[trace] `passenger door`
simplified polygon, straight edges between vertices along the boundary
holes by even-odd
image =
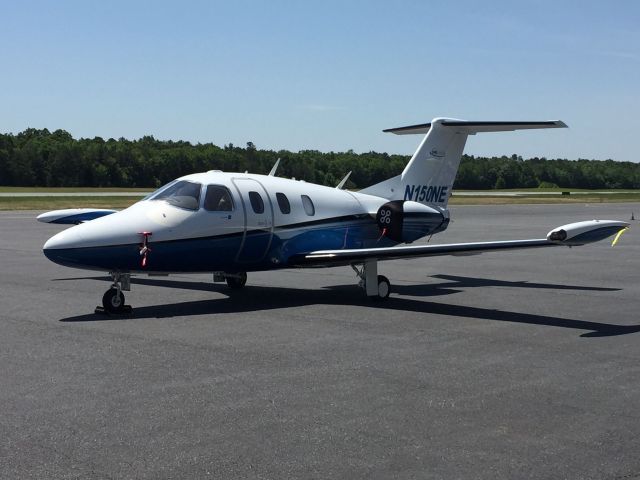
[[[236,260],[240,263],[256,263],[263,260],[271,244],[273,232],[273,208],[269,197],[264,187],[259,181],[248,178],[231,178],[240,196],[244,213],[244,234]]]

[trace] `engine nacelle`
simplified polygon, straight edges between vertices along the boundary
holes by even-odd
[[[413,201],[395,200],[386,203],[379,208],[376,217],[376,222],[382,234],[390,239],[400,243],[412,242],[426,235],[441,231],[445,229],[448,223],[448,217],[440,210]]]

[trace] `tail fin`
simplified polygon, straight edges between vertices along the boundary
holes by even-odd
[[[467,137],[482,132],[512,131],[522,129],[557,128],[566,128],[566,123],[558,121],[512,122],[470,121],[442,118],[436,118],[431,123],[388,129],[383,131],[401,135],[426,133],[425,137],[400,176],[395,177],[362,190],[362,193],[379,196],[393,200],[410,200],[425,204],[446,207],[457,172]]]

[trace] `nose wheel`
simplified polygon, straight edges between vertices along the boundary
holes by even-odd
[[[102,300],[102,304],[105,311],[111,313],[119,313],[124,311],[125,303],[125,297],[123,293],[116,288],[112,287],[104,293]]]
[[[104,293],[102,300],[102,307],[98,306],[95,310],[95,313],[100,313],[115,314],[128,313],[132,310],[131,306],[125,304],[125,298],[123,291],[130,291],[130,273],[110,272],[113,282],[111,288]]]

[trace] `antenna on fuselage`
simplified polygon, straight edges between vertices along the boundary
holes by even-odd
[[[335,188],[338,189],[343,189],[343,188],[346,183],[352,172],[353,171],[349,171],[345,176]]]
[[[275,176],[275,174],[279,165],[281,159],[279,158],[278,158],[268,175],[269,176]]]

